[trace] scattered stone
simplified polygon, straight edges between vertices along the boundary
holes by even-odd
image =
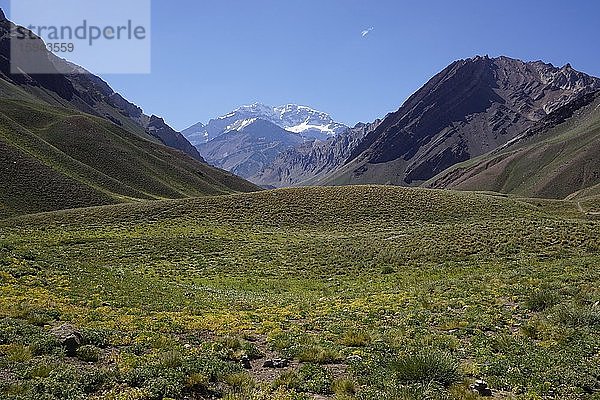
[[[490,397],[493,395],[492,391],[488,386],[488,385],[485,381],[481,380],[477,380],[475,383],[470,385],[471,390],[481,396],[486,397]]]
[[[289,361],[285,359],[269,359],[264,362],[263,367],[266,368],[277,368],[275,369],[287,368],[289,365]]]
[[[355,363],[360,362],[363,360],[361,356],[357,355],[351,355],[346,358],[346,362],[349,363]]]
[[[252,369],[251,363],[249,357],[245,356],[244,355],[241,359],[241,363],[244,369]]]
[[[54,335],[60,342],[61,346],[65,348],[67,356],[72,357],[76,356],[77,349],[83,344],[83,338],[80,332],[73,326],[69,324],[65,324],[51,329],[50,333]]]

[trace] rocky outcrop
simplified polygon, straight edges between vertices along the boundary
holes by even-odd
[[[146,126],[146,132],[151,135],[159,139],[167,146],[178,149],[199,160],[205,162],[198,151],[182,134],[175,131],[168,125],[165,122],[162,118],[152,115],[149,120]]]

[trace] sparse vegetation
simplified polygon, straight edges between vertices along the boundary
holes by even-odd
[[[380,187],[292,189],[222,197],[119,205],[35,215],[0,221],[0,397],[7,400],[50,399],[307,399],[317,395],[338,399],[473,399],[468,383],[484,378],[496,393],[520,400],[542,398],[593,399],[600,390],[598,291],[600,252],[600,222],[577,212],[574,203],[535,203],[478,194]],[[82,334],[77,357],[71,357],[50,329],[69,323]],[[289,360],[289,365],[281,369],[262,368],[263,359],[273,357]],[[242,360],[252,360],[253,369],[244,369]],[[381,273],[389,265],[395,272]]]

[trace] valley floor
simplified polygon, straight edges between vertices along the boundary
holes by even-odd
[[[108,206],[34,215],[0,221],[0,397],[8,399],[313,399],[479,399],[468,386],[483,378],[498,399],[600,399],[600,220],[595,203],[512,199],[496,195],[373,186],[326,188],[301,188],[217,197]],[[263,366],[268,359],[288,360],[281,369]],[[76,346],[65,342],[64,331],[76,339]]]

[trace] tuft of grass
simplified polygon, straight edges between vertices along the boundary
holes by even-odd
[[[301,379],[298,373],[294,370],[289,370],[281,373],[278,377],[273,380],[272,385],[274,389],[282,388],[291,389],[300,389],[301,385]]]
[[[348,347],[362,347],[366,346],[371,343],[371,337],[367,332],[355,330],[351,330],[344,333],[340,341],[340,345],[341,344]]]
[[[341,356],[339,352],[333,349],[327,348],[317,345],[310,345],[301,349],[296,355],[299,361],[308,363],[325,364],[330,364],[339,362],[341,360]]]
[[[172,351],[167,351],[160,354],[158,361],[158,365],[162,368],[169,369],[173,369],[181,367],[183,363],[183,359],[182,355],[179,351],[175,350],[170,350]]]
[[[199,392],[205,392],[208,387],[210,383],[210,378],[206,374],[200,373],[193,373],[189,375],[186,381],[186,386],[190,391]]]
[[[559,307],[556,311],[556,316],[559,322],[568,326],[575,327],[584,327],[595,328],[600,327],[600,306],[595,304],[591,305],[585,305],[567,304]]]
[[[402,382],[411,383],[425,383],[434,382],[447,387],[459,381],[461,377],[459,371],[459,364],[453,357],[448,354],[435,351],[424,351],[417,353],[403,356],[393,362],[391,368],[394,374],[395,378]]]
[[[9,362],[18,363],[23,363],[28,361],[32,359],[33,355],[31,350],[29,346],[18,344],[10,344],[4,351],[6,358]]]
[[[336,396],[336,398],[343,396],[351,396],[357,393],[357,388],[355,382],[349,379],[342,378],[334,381],[332,385],[331,389]]]
[[[78,348],[76,353],[77,358],[85,362],[98,362],[100,358],[101,353],[100,349],[95,346],[91,345],[85,345]]]
[[[256,386],[256,382],[252,376],[245,372],[236,372],[228,375],[224,377],[224,381],[230,388],[234,393],[242,393],[247,392],[252,389]]]
[[[527,299],[525,304],[527,308],[533,311],[538,312],[543,311],[559,303],[560,301],[560,297],[555,291],[548,289],[544,289],[533,292]]]

